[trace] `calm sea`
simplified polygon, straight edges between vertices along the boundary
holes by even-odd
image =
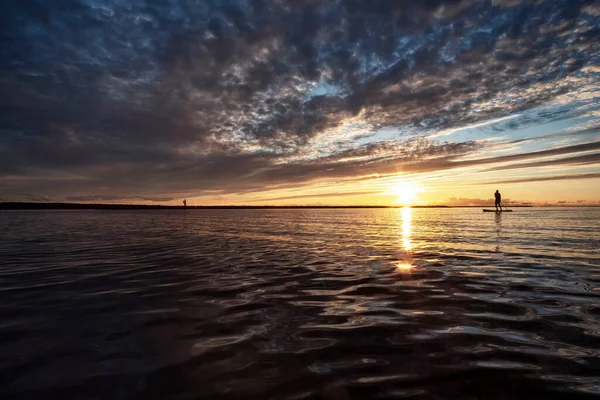
[[[2,399],[392,399],[568,399],[600,396],[600,208],[527,208],[504,214],[482,213],[480,209],[354,209],[106,211],[0,211],[0,395]]]

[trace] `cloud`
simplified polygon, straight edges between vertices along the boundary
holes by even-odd
[[[600,178],[600,173],[583,173],[579,174],[575,174],[561,175],[541,177],[531,177],[516,179],[499,181],[495,183],[501,184],[508,183],[521,183],[536,182],[551,181],[572,180],[591,179],[595,179]]]
[[[484,206],[493,206],[494,202],[494,198],[492,197],[486,199],[478,198],[462,198],[452,197],[441,203],[445,205],[458,207],[463,206]],[[503,204],[514,206],[528,206],[533,203],[524,201],[509,199],[504,199]]]
[[[170,197],[146,197],[142,196],[126,197],[122,196],[102,195],[84,195],[82,196],[68,196],[64,197],[64,200],[72,202],[94,202],[98,201],[103,202],[130,201],[139,201],[164,202],[175,200],[174,198]]]
[[[454,206],[487,206],[494,204],[494,200],[491,196],[489,199],[473,198],[460,198],[452,197],[443,202],[445,205]]]
[[[575,164],[579,165],[590,164],[596,164],[600,163],[600,152],[595,154],[589,154],[571,157],[563,158],[552,160],[534,162],[530,163],[514,164],[496,167],[487,169],[487,171],[496,171],[501,170],[516,169],[537,167],[548,166],[571,165]]]
[[[371,195],[380,193],[369,191],[352,191],[348,192],[334,192],[302,195],[284,196],[263,198],[252,200],[248,202],[264,202],[273,201],[292,200],[307,199],[327,197],[328,198],[335,197],[358,196]]]
[[[52,2],[10,2],[2,6],[0,21],[0,175],[37,179],[13,180],[10,187],[0,183],[1,190],[62,194],[75,198],[163,198],[221,190],[225,193],[242,193],[268,186],[330,178],[454,167],[465,164],[452,159],[481,147],[471,141],[449,144],[418,139],[368,144],[355,140],[354,126],[369,130],[409,127],[426,132],[451,129],[519,112],[600,80],[594,68],[600,58],[596,6],[587,1],[522,2],[518,1],[336,1],[167,1],[82,0],[76,3]],[[84,179],[48,183],[43,177],[67,172],[75,172]],[[327,140],[337,128],[340,137],[331,143]]]
[[[591,142],[559,147],[547,150],[543,150],[517,154],[486,158],[476,159],[470,160],[448,161],[448,164],[453,167],[475,166],[496,163],[525,160],[551,156],[563,155],[573,153],[595,151],[600,149],[600,141]],[[584,162],[589,162],[596,159],[594,155],[590,155],[589,157],[580,158],[572,157],[568,160],[574,161],[578,159]]]
[[[17,195],[26,201],[33,202],[48,202],[52,200],[51,197],[45,195],[41,195],[28,193],[18,193]],[[7,200],[6,198],[3,200]]]
[[[529,142],[533,142],[545,140],[567,138],[600,133],[600,127],[594,126],[587,129],[578,130],[570,132],[565,132],[553,134],[537,136],[529,138],[514,140],[508,142],[500,143],[497,145],[514,144],[521,144]]]

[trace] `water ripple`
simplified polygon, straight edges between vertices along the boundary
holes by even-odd
[[[551,219],[539,209],[521,209],[509,215],[491,216],[472,209],[253,210],[3,212],[0,216],[0,393],[5,398],[44,399],[118,398],[147,399],[307,399],[396,398],[453,399],[586,398],[600,393],[600,209],[554,209]]]

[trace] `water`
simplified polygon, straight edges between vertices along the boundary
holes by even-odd
[[[600,394],[600,208],[552,209],[530,208],[496,216],[477,209],[370,209],[105,211],[1,212],[0,219],[0,394],[4,398],[47,399],[376,399],[399,398],[432,399],[498,399],[585,398]]]

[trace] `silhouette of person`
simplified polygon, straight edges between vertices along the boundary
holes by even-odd
[[[501,195],[497,189],[495,193],[494,192],[495,200],[495,207],[497,212],[500,207],[500,211],[502,211],[501,200]]]
[[[184,207],[187,207],[187,203],[185,198],[183,201]]]

